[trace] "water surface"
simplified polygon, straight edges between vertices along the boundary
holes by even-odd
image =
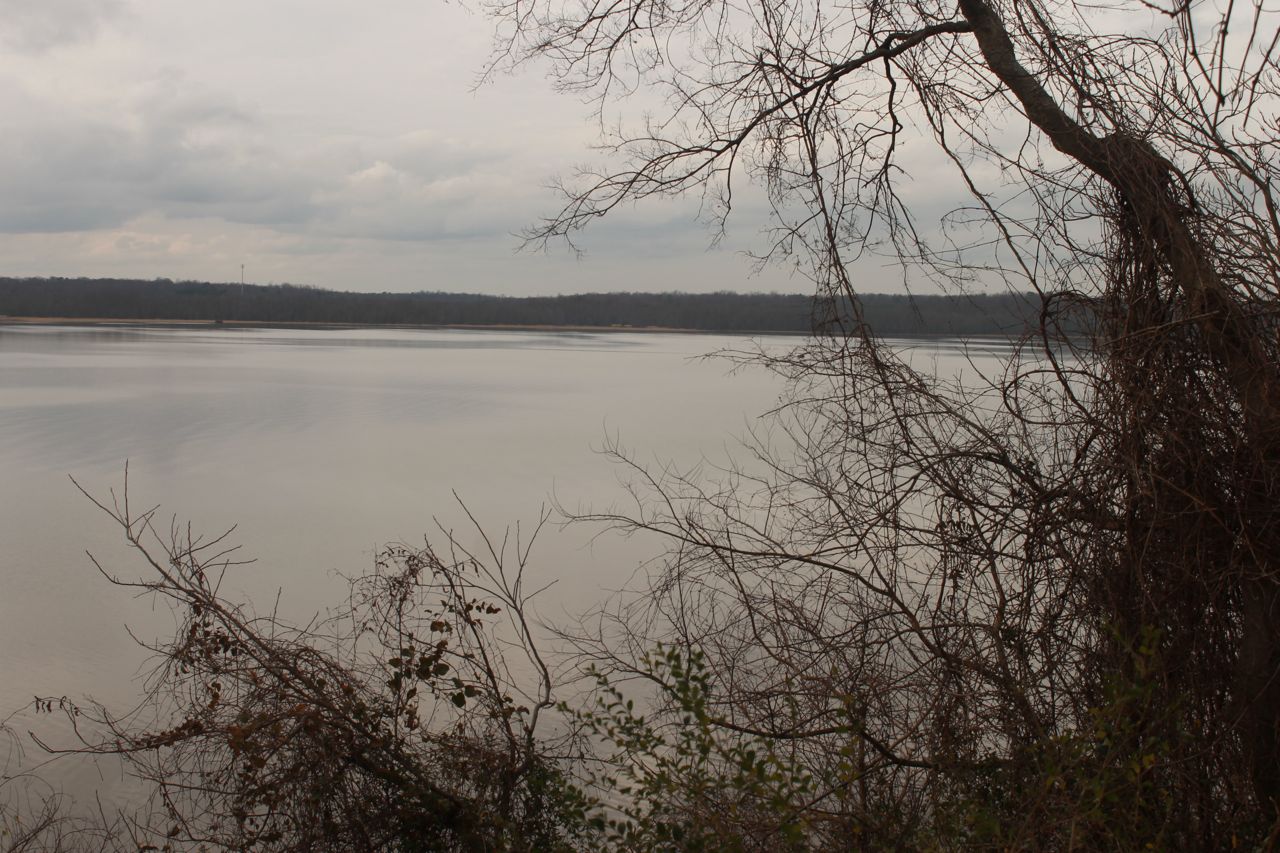
[[[383,542],[418,541],[438,523],[465,531],[454,492],[494,531],[517,521],[532,522],[553,496],[569,507],[602,507],[625,498],[614,468],[592,449],[618,439],[643,460],[672,460],[681,466],[724,458],[727,446],[777,401],[781,383],[759,369],[731,373],[729,363],[697,356],[749,343],[741,338],[682,334],[193,328],[0,326],[0,672],[0,710],[16,707],[34,696],[92,696],[121,707],[138,693],[146,658],[124,627],[144,639],[163,636],[172,619],[166,611],[105,582],[85,556],[91,550],[110,570],[137,577],[142,566],[121,547],[122,535],[68,480],[70,475],[97,496],[121,488],[127,459],[133,505],[163,505],[158,518],[190,520],[195,530],[216,533],[235,525],[233,538],[256,563],[229,575],[227,592],[303,620],[342,600],[341,574],[360,574]],[[563,622],[622,586],[658,546],[640,539],[592,538],[593,530],[548,531],[534,555],[535,581],[557,581],[537,605],[544,619]],[[962,370],[973,352],[953,344],[915,344],[915,356],[950,374]],[[800,339],[770,338],[768,347],[796,346]],[[463,532],[463,543],[479,544],[475,534]]]

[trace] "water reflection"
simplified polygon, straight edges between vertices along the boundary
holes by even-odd
[[[0,602],[0,624],[12,638],[0,663],[0,707],[35,692],[116,691],[124,647],[100,639],[139,615],[102,588],[83,555],[86,547],[118,555],[118,537],[66,480],[70,474],[98,493],[118,484],[128,459],[137,499],[160,503],[208,530],[238,524],[240,539],[261,562],[236,580],[247,593],[272,595],[283,588],[286,606],[315,611],[333,600],[333,572],[363,570],[377,542],[416,538],[439,514],[449,523],[456,488],[495,524],[535,515],[553,488],[573,504],[605,501],[617,494],[613,471],[591,451],[608,429],[653,453],[688,460],[720,449],[726,433],[738,432],[751,414],[768,408],[779,390],[773,377],[749,373],[728,377],[728,365],[690,359],[740,340],[683,335],[370,330],[0,326],[0,462],[7,474],[0,486],[0,576],[8,592]],[[555,573],[586,578],[550,609],[586,604],[639,561],[634,549],[605,568],[578,540],[546,548]],[[87,658],[98,675],[69,672],[61,660]]]
[[[724,457],[726,444],[775,402],[781,386],[775,377],[696,356],[746,344],[736,337],[679,334],[143,327],[0,327],[0,537],[0,709],[17,706],[34,695],[90,694],[121,705],[135,695],[142,655],[123,628],[126,623],[144,639],[163,636],[172,623],[171,615],[108,585],[90,569],[86,548],[124,576],[139,571],[117,532],[66,480],[70,474],[98,495],[120,485],[124,461],[130,460],[132,496],[214,533],[237,524],[236,538],[259,562],[228,577],[227,590],[305,619],[341,599],[340,573],[362,572],[379,543],[417,539],[435,524],[464,529],[453,494],[456,489],[479,517],[496,526],[534,518],[553,490],[567,505],[604,505],[621,498],[614,470],[592,452],[606,434],[619,436],[643,458],[673,459],[680,465]],[[542,617],[554,622],[583,611],[623,584],[656,548],[650,541],[591,539],[593,531],[572,529],[542,540],[533,581],[561,580],[538,604]],[[932,360],[940,371],[956,370],[1001,348],[930,343],[915,345],[913,357]],[[798,339],[767,338],[770,347],[792,347]]]

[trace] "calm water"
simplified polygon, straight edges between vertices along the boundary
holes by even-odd
[[[448,527],[462,525],[453,490],[492,528],[534,519],[553,494],[567,507],[606,505],[623,497],[615,469],[593,450],[614,435],[642,459],[670,459],[685,465],[720,456],[781,390],[778,380],[757,370],[730,375],[727,363],[696,356],[746,343],[739,338],[677,334],[306,330],[0,326],[0,693],[0,713],[38,696],[87,695],[120,705],[136,694],[143,655],[125,631],[126,624],[143,637],[162,635],[170,617],[104,581],[90,566],[87,549],[125,576],[138,571],[111,522],[74,489],[69,474],[97,495],[119,486],[128,459],[133,503],[155,505],[212,533],[237,524],[234,538],[257,563],[235,573],[226,587],[268,607],[279,594],[282,611],[301,619],[339,601],[343,586],[336,573],[360,573],[380,543],[420,540],[437,518]],[[535,574],[558,583],[541,599],[540,614],[551,621],[567,619],[622,585],[657,546],[644,540],[591,539],[591,530],[552,531],[535,552]],[[960,354],[932,346],[925,351],[946,372],[965,364]],[[773,338],[769,346],[793,346],[799,339]]]

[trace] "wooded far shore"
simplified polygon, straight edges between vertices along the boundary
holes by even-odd
[[[0,278],[0,318],[182,321],[271,324],[477,326],[531,328],[655,328],[708,332],[809,333],[818,320],[849,314],[849,306],[801,295],[769,293],[599,293],[524,297],[442,292],[364,293],[285,284],[262,285],[189,281],[92,278],[7,278]],[[1037,319],[1041,300],[1034,294],[942,295],[868,294],[861,296],[863,313],[872,329],[881,336],[955,335],[1021,335]]]

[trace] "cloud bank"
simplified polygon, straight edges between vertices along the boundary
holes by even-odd
[[[490,47],[487,22],[456,7],[405,0],[388,0],[373,9],[353,1],[176,3],[163,0],[0,0],[0,106],[8,128],[0,140],[0,250],[8,275],[110,275],[232,280],[243,262],[252,279],[370,290],[454,289],[506,293],[547,293],[610,289],[808,289],[779,270],[749,281],[750,264],[729,246],[709,253],[710,235],[697,224],[694,201],[658,204],[622,212],[584,237],[585,260],[566,251],[545,256],[517,253],[519,231],[556,207],[548,182],[586,157],[594,135],[581,104],[552,94],[537,76],[502,80],[473,92],[470,86]]]

